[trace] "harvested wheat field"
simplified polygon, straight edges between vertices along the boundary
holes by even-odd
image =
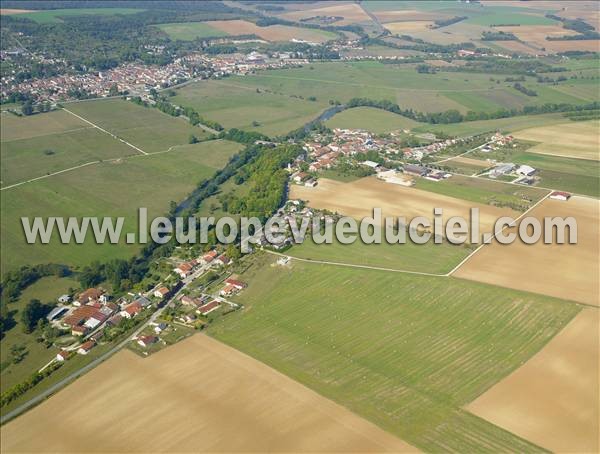
[[[315,208],[326,209],[345,215],[360,218],[372,215],[373,208],[377,207],[382,208],[382,216],[405,216],[408,222],[412,217],[425,216],[432,220],[434,208],[439,207],[443,209],[444,221],[453,216],[461,216],[466,219],[470,219],[470,207],[476,207],[480,209],[480,224],[481,232],[491,232],[493,224],[498,217],[505,216],[517,217],[520,213],[507,208],[499,208],[488,205],[479,204],[431,192],[384,182],[374,177],[368,177],[347,183],[321,178],[316,188],[309,188],[302,186],[292,185],[290,189],[290,198],[308,200],[308,205]]]
[[[304,28],[294,27],[282,25],[273,25],[265,27],[260,27],[251,22],[243,20],[225,20],[221,21],[211,21],[206,23],[211,26],[231,35],[245,35],[254,34],[267,41],[288,41],[294,38],[319,43],[327,41],[336,36],[332,33]]]
[[[394,22],[386,23],[384,27],[394,34],[401,34],[409,32],[421,31],[428,30],[435,24],[431,21],[404,21],[402,22]]]
[[[527,245],[519,241],[509,245],[502,245],[496,242],[485,246],[452,275],[458,277],[543,294],[592,305],[599,306],[600,271],[598,261],[600,243],[598,234],[599,230],[600,200],[590,198],[574,196],[567,202],[547,199],[527,214],[541,220],[545,216],[573,217],[577,220],[578,244],[544,244],[540,242],[534,245]]]
[[[493,41],[494,44],[506,49],[512,52],[521,53],[529,55],[543,55],[548,53],[540,50],[540,48],[518,41]]]
[[[563,52],[573,50],[589,51],[596,52],[600,51],[600,40],[582,40],[552,41],[545,38],[549,36],[555,37],[578,34],[575,31],[566,29],[559,25],[528,25],[526,26],[504,26],[496,27],[496,29],[513,34],[525,43],[536,46],[539,49],[544,49],[550,52]]]
[[[33,12],[33,10],[19,9],[4,8],[0,8],[0,15],[14,15],[28,13]]]
[[[571,121],[566,123],[549,126],[537,127],[526,129],[513,133],[519,139],[538,142],[541,143],[527,150],[530,152],[574,158],[594,160],[600,160],[600,120],[575,122]]]
[[[483,169],[491,166],[491,164],[486,161],[485,161],[478,159],[471,158],[465,157],[455,157],[457,158],[453,158],[446,161],[444,162],[453,163],[462,163],[467,165],[479,167]]]
[[[588,308],[583,310],[554,338],[538,353],[517,370],[494,386],[466,407],[469,411],[538,445],[554,452],[599,452],[599,416],[598,405],[600,401],[599,388],[599,313],[597,309]]]
[[[220,452],[244,451],[249,452],[330,451],[336,452],[411,451],[415,449],[379,428],[261,363],[207,336],[199,334],[144,359],[127,350],[122,351],[42,404],[1,428],[2,452],[165,452],[201,451]]]
[[[295,21],[317,16],[333,16],[342,17],[343,19],[334,23],[335,26],[356,23],[370,22],[371,19],[358,4],[352,3],[347,4],[344,4],[291,12],[283,14],[279,17],[290,20]]]

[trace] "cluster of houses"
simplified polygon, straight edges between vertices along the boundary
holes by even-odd
[[[81,337],[88,336],[93,340],[98,340],[102,335],[101,327],[117,326],[124,319],[131,319],[153,303],[150,300],[139,294],[134,296],[131,302],[123,297],[116,302],[112,302],[110,296],[104,290],[97,288],[91,288],[82,292],[73,300],[71,305],[65,305],[70,299],[66,294],[59,298],[60,304],[47,315],[47,319],[56,327],[65,330],[69,330],[73,336]],[[170,292],[166,288],[160,290],[161,295],[166,289],[165,296]]]
[[[220,254],[215,250],[211,250],[201,257],[180,263],[172,271],[182,279],[189,277],[198,267],[207,265],[220,267],[229,265],[232,263],[232,259],[225,254]]]
[[[513,148],[517,146],[512,135],[503,135],[499,132],[496,132],[490,139],[488,143],[481,147],[481,151],[485,152],[489,152],[512,145]]]
[[[63,74],[52,77],[39,79],[30,79],[19,83],[9,78],[2,78],[2,97],[6,96],[13,92],[28,93],[35,96],[41,101],[59,102],[70,98],[73,91],[84,91],[99,97],[105,97],[112,94],[115,86],[118,92],[141,93],[152,88],[157,89],[174,85],[195,76],[194,70],[185,64],[185,60],[180,58],[169,64],[163,66],[129,63],[104,71],[80,74]]]
[[[289,52],[277,52],[268,55],[254,51],[247,54],[237,53],[214,56],[199,54],[188,58],[202,63],[211,69],[213,76],[220,77],[230,75],[244,75],[252,73],[258,70],[271,69],[278,69],[298,67],[308,63],[308,60],[301,58],[294,58],[293,54]]]

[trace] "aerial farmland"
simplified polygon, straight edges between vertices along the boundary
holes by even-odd
[[[600,37],[598,3],[587,0],[285,1],[136,2],[2,1],[0,32],[0,433],[2,452],[462,452],[599,452],[600,263]]]

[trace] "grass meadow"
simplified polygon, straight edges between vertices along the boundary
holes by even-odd
[[[105,15],[132,14],[144,11],[143,9],[125,8],[74,8],[70,9],[55,9],[34,11],[17,15],[22,18],[26,18],[42,24],[51,23],[58,23],[63,22],[61,17],[68,16],[97,15]]]
[[[157,27],[166,33],[171,39],[176,40],[191,41],[198,38],[219,37],[229,36],[226,32],[225,32],[209,25],[209,23],[203,22],[191,22],[187,23],[170,23],[157,25]]]
[[[207,136],[206,132],[200,128],[190,125],[185,119],[172,117],[150,107],[143,107],[121,99],[100,100],[66,104],[67,109],[149,153],[164,151],[175,145],[187,144],[191,133],[201,139]]]
[[[94,260],[108,260],[114,258],[127,258],[139,250],[139,245],[128,245],[123,243],[116,245],[106,244],[96,245],[90,237],[84,244],[60,245],[55,234],[50,244],[26,244],[21,225],[20,216],[78,216],[125,216],[124,232],[135,231],[138,207],[148,207],[149,216],[157,216],[168,212],[170,201],[181,201],[203,179],[212,176],[215,170],[224,166],[228,159],[241,148],[239,144],[220,140],[190,145],[185,145],[170,152],[147,156],[137,155],[117,161],[100,163],[0,192],[1,200],[2,270],[9,270],[25,264],[54,262],[77,266],[83,266]]]
[[[295,257],[307,259],[351,264],[438,274],[442,274],[449,271],[472,251],[469,247],[444,243],[440,245],[428,243],[424,245],[417,245],[408,240],[406,244],[389,244],[385,242],[385,236],[383,232],[382,237],[383,244],[363,244],[359,238],[352,244],[341,244],[334,239],[334,244],[314,244],[309,235],[303,244],[293,246],[286,254]]]
[[[175,104],[194,107],[201,115],[218,122],[227,128],[238,128],[246,130],[254,130],[272,136],[281,135],[298,128],[315,118],[328,106],[328,98],[319,97],[314,101],[299,98],[303,92],[273,90],[269,91],[257,89],[244,83],[246,78],[231,77],[224,80],[215,80],[195,82],[177,90],[177,95],[172,99]]]
[[[294,262],[288,267],[271,266],[272,259],[262,257],[265,263],[251,265],[241,278],[250,285],[236,300],[244,304],[244,309],[216,322],[208,331],[212,336],[260,360],[346,407],[417,447],[426,451],[493,452],[540,450],[528,442],[463,410],[464,406],[522,364],[541,348],[576,315],[580,307],[557,299],[449,278],[406,275],[398,273]]]
[[[325,125],[330,128],[364,129],[372,132],[376,134],[381,134],[402,129],[411,129],[420,123],[406,117],[379,109],[367,107],[359,107],[345,110],[335,115],[329,120],[325,121]]]
[[[469,110],[492,112],[504,108],[521,108],[526,105],[539,105],[551,102],[566,102],[576,104],[581,104],[590,101],[590,94],[581,97],[571,93],[560,91],[562,85],[548,86],[539,83],[530,77],[524,85],[539,92],[537,97],[529,97],[512,88],[513,83],[504,81],[504,77],[482,73],[460,72],[440,72],[433,74],[422,74],[417,72],[414,65],[406,64],[387,64],[371,61],[358,62],[314,63],[303,67],[259,72],[252,75],[231,77],[227,79],[230,87],[236,86],[251,90],[259,90],[297,96],[314,97],[319,101],[337,100],[343,103],[354,97],[363,97],[379,100],[386,99],[398,103],[401,107],[433,112],[455,109],[465,112]],[[213,102],[209,97],[204,97],[209,106],[205,108],[208,113]]]

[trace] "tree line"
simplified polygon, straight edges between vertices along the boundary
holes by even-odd
[[[495,112],[478,112],[470,111],[465,114],[460,113],[456,110],[450,110],[443,112],[426,113],[414,111],[413,109],[402,109],[399,105],[388,100],[381,100],[379,101],[366,98],[353,98],[346,105],[347,108],[358,107],[362,106],[379,108],[391,112],[405,116],[416,121],[434,124],[440,124],[459,123],[465,121],[471,121],[504,118],[522,115],[542,114],[545,113],[578,111],[597,110],[600,106],[600,102],[596,101],[590,103],[577,105],[565,103],[547,103],[540,105],[536,105],[526,106],[521,109],[500,109]]]

